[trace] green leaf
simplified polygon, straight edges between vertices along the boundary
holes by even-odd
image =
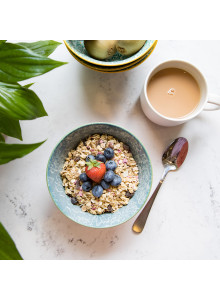
[[[96,167],[101,168],[100,164],[101,163],[96,160],[91,160],[85,163],[88,167],[88,170],[90,170],[94,167]]]
[[[99,162],[96,160],[91,160],[91,164],[92,163],[94,167],[96,167],[100,168],[100,162]]]
[[[23,86],[23,87],[28,89],[29,88],[35,83],[31,83],[29,84]]]
[[[13,83],[41,75],[55,68],[65,64],[64,62],[56,61],[46,57],[37,54],[31,50],[20,45],[16,44],[8,43],[3,43],[0,48],[0,81],[9,83]]]
[[[5,43],[7,40],[0,40],[0,45]]]
[[[8,163],[8,162],[18,158],[20,158],[28,154],[37,148],[45,142],[44,140],[43,142],[32,144],[8,144],[1,142],[0,143],[0,165],[3,164]]]
[[[93,166],[92,164],[90,161],[85,163],[87,166],[89,171]]]
[[[0,260],[22,260],[22,258],[17,249],[16,246],[10,236],[1,223],[0,224]]]
[[[0,142],[5,142],[5,140],[2,134],[0,132]]]
[[[5,135],[9,136],[22,140],[21,130],[19,121],[14,119],[7,116],[6,116],[0,112],[0,132],[5,134]]]
[[[61,43],[51,40],[44,40],[46,41],[41,41],[29,43],[18,43],[18,45],[20,45],[31,50],[39,55],[46,56],[46,57],[50,55],[50,54],[54,52],[54,51]]]
[[[28,89],[17,84],[7,84],[0,82],[0,113],[1,113],[11,118],[21,120],[30,120],[47,115],[42,103],[34,91]]]

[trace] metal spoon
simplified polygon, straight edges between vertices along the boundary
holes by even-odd
[[[164,171],[161,179],[154,192],[142,211],[135,221],[132,228],[134,232],[139,233],[141,233],[144,227],[152,206],[159,190],[168,172],[173,171],[175,171],[181,166],[185,159],[188,151],[188,140],[182,137],[179,137],[172,142],[165,151],[162,157],[162,162],[164,166]]]

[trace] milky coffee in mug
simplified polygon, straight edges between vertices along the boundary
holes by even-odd
[[[208,93],[207,83],[202,73],[194,66],[186,61],[178,60],[171,60],[160,63],[151,70],[149,72],[144,83],[140,97],[141,105],[146,116],[154,123],[164,126],[173,126],[181,124],[194,118],[204,110],[211,111],[220,109],[220,98],[219,96]],[[207,103],[213,104],[207,107]]]
[[[175,118],[180,118],[186,116],[194,111],[198,105],[200,100],[200,89],[198,84],[191,74],[182,69],[176,68],[167,68],[157,72],[150,80],[147,87],[147,92],[148,98],[153,107],[161,114],[168,117]]]

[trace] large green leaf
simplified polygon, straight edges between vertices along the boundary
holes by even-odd
[[[44,116],[48,116],[40,100],[37,95],[33,91],[21,86],[18,84],[7,84],[0,82],[0,113],[5,115],[14,119],[23,120],[30,120]]]
[[[8,40],[0,40],[0,45],[6,42]]]
[[[0,142],[5,142],[5,140],[2,134],[0,132]]]
[[[36,53],[43,56],[48,56],[52,53],[54,52],[54,51],[61,43],[51,40],[44,40],[46,41],[41,41],[29,43],[18,43],[18,45],[20,45],[26,48],[30,49]]]
[[[13,241],[1,223],[0,224],[0,260],[22,260],[22,258],[17,249]]]
[[[45,142],[44,140],[43,142],[32,144],[8,144],[1,142],[0,143],[0,165],[3,164],[8,163],[8,162],[18,158],[20,158],[28,154],[33,151]]]
[[[0,113],[0,132],[5,134],[5,135],[20,139],[21,141],[22,139],[21,130],[19,121],[11,118],[7,116]]]
[[[46,57],[39,55],[33,51],[23,46],[16,44],[8,43],[4,43],[0,45],[0,81],[9,83],[13,83],[41,75],[51,70],[64,64],[64,62],[56,61]]]

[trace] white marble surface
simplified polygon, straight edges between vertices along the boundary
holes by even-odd
[[[88,69],[74,60],[62,44],[53,55],[53,57],[70,63],[36,79],[33,88],[42,100],[49,116],[38,120],[22,122],[24,143],[31,143],[48,139],[41,147],[29,155],[21,159],[0,167],[0,219],[14,239],[19,250],[24,259],[220,259],[220,141],[219,137],[220,111],[210,112],[202,112],[200,116],[184,125],[171,128],[164,128],[151,123],[142,112],[139,101],[139,95],[148,70],[160,61],[167,59],[180,58],[191,62],[199,67],[206,77],[211,92],[220,95],[220,41],[159,41],[154,53],[143,64],[132,70],[117,74],[103,74]],[[162,172],[161,156],[164,149],[171,140],[179,136],[185,136],[189,141],[189,153],[186,161],[178,172],[169,174],[156,200],[144,231],[139,235],[132,233],[131,227],[134,219],[120,226],[110,229],[102,230],[86,228],[67,219],[55,206],[49,195],[46,184],[45,170],[50,153],[58,141],[67,133],[76,127],[94,121],[104,121],[122,125],[132,132],[143,142],[151,158],[154,176],[152,190],[155,188]],[[11,142],[15,139],[7,138],[7,142]]]

